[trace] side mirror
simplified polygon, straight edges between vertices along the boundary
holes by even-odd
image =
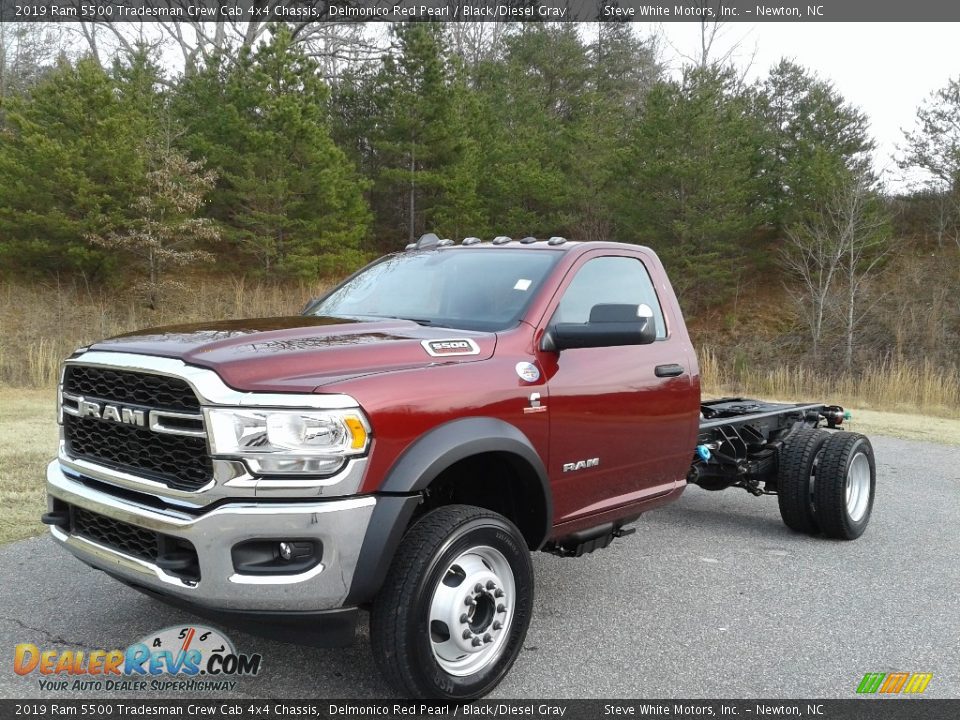
[[[599,304],[592,307],[588,323],[557,323],[550,328],[544,337],[541,347],[546,351],[561,351],[567,349],[637,345],[650,344],[656,340],[656,326],[652,309],[646,304],[637,305],[617,304]]]

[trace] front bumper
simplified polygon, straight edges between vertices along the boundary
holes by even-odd
[[[270,503],[245,501],[229,502],[197,516],[169,508],[159,509],[99,490],[65,473],[57,460],[47,467],[47,489],[51,511],[56,500],[120,522],[190,542],[195,547],[199,565],[199,581],[186,580],[150,562],[72,532],[69,528],[51,526],[52,537],[82,561],[140,589],[212,611],[308,614],[342,607],[350,591],[359,556],[377,500],[372,496],[333,500]],[[293,575],[244,575],[235,571],[231,549],[238,543],[255,539],[292,538],[318,540],[322,547],[321,561],[308,571]]]

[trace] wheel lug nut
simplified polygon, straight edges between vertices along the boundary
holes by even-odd
[[[497,609],[498,613],[502,613],[506,611],[507,607],[502,603],[497,606]]]
[[[472,646],[476,647],[481,645],[482,640],[478,637],[474,637],[472,641]]]
[[[474,587],[474,591],[475,593],[479,593],[483,590],[483,586],[479,583],[477,583]]]
[[[500,630],[502,627],[502,623],[499,621],[495,621],[492,625],[493,630]]]
[[[472,634],[470,630],[466,629],[467,630],[464,630],[462,634],[462,638],[466,640],[470,638]]]
[[[476,602],[472,596],[467,596],[464,601],[464,604],[468,606],[474,606]]]
[[[499,598],[504,596],[504,591],[501,589],[497,589],[494,593],[495,597]]]
[[[493,640],[492,636],[488,633],[484,635],[483,640],[484,643],[489,643]]]
[[[459,620],[461,624],[463,624],[467,623],[469,619],[467,613],[462,613],[459,619]]]
[[[487,590],[491,590],[495,588],[496,584],[491,580],[486,583],[486,588]]]

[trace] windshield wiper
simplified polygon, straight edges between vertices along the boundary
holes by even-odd
[[[340,314],[336,316],[339,317],[366,322],[374,322],[387,319],[403,320],[410,321],[422,326],[427,326],[448,327],[429,318],[415,318],[398,316],[366,314]]]
[[[418,324],[422,326],[441,326],[440,324],[433,320],[422,318],[397,318],[400,319],[404,319],[409,320]]]
[[[440,324],[433,320],[425,318],[405,317],[401,316],[381,315],[367,315],[363,316],[378,319],[389,319],[404,320],[414,322],[422,326],[440,326]]]

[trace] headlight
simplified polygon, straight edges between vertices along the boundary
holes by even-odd
[[[212,453],[217,456],[231,456],[245,459],[253,472],[265,474],[329,474],[337,471],[350,456],[362,455],[368,449],[369,425],[360,410],[330,411],[288,410],[263,410],[208,408],[205,412]]]

